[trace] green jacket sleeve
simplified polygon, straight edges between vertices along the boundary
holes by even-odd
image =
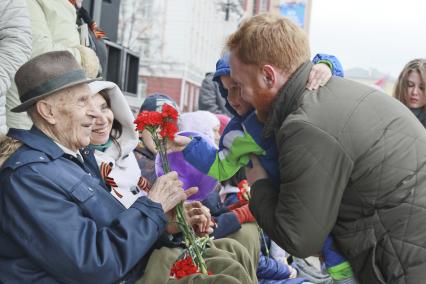
[[[277,187],[268,180],[259,180],[253,184],[251,192],[250,208],[259,224],[276,243],[291,254],[302,258],[316,254],[320,251],[323,243],[335,224],[343,193],[346,187],[353,168],[353,162],[336,139],[319,128],[304,122],[294,122],[282,127],[278,135],[278,140],[281,184]]]
[[[245,166],[249,163],[251,154],[258,155],[264,155],[265,151],[258,145],[249,133],[241,131],[231,131],[224,136],[224,140],[223,147],[219,150],[209,142],[201,137],[194,137],[191,142],[187,145],[183,151],[183,154],[186,161],[200,171],[220,181],[226,180],[230,178],[241,168]]]
[[[217,152],[215,159],[209,170],[208,175],[220,181],[226,180],[230,178],[241,168],[247,165],[250,160],[250,155],[264,155],[265,151],[258,145],[250,134],[245,131],[242,136],[234,137],[231,147],[222,149]]]

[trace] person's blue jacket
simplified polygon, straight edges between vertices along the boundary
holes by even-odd
[[[35,127],[30,130],[10,129],[8,135],[24,144],[10,156],[0,168],[0,283],[109,283],[125,280],[131,283],[142,273],[151,250],[164,231],[167,221],[160,204],[151,201],[145,197],[141,197],[127,210],[103,187],[94,168],[82,165],[65,157],[63,151],[48,137]]]
[[[242,227],[236,215],[232,212],[228,210],[228,209],[220,199],[218,192],[214,190],[202,201],[203,205],[209,208],[212,217],[217,225],[212,234],[210,235],[217,239],[223,238],[237,231]]]

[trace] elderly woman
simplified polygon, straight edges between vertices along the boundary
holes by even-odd
[[[127,209],[110,194],[99,178],[99,172],[92,152],[78,150],[89,145],[94,122],[101,114],[96,106],[83,70],[69,52],[59,51],[43,54],[32,59],[19,69],[15,78],[22,103],[12,110],[19,112],[27,112],[34,124],[31,130],[10,129],[7,140],[11,140],[13,145],[20,144],[20,148],[13,150],[2,144],[0,149],[9,151],[0,155],[5,161],[0,169],[0,181],[2,188],[0,195],[0,283],[108,283],[119,282],[134,283],[143,273],[153,269],[148,268],[153,249],[162,246],[169,240],[166,229],[167,213],[194,191],[183,191],[175,173],[170,173],[156,180],[147,196],[140,197]],[[250,269],[250,261],[245,250],[237,243],[229,240],[215,243],[206,251],[207,265],[215,275],[209,276],[189,276],[179,281],[184,283],[200,281],[206,282],[239,283],[239,279],[251,284],[256,281],[256,276]],[[178,256],[179,250],[162,247],[161,251],[163,257],[172,260]],[[160,274],[149,283],[174,283],[167,276]],[[220,248],[225,248],[232,253],[225,252]]]

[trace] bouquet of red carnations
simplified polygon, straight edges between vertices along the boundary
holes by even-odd
[[[170,168],[167,157],[167,141],[169,140],[173,141],[176,133],[178,129],[177,125],[178,113],[175,108],[167,104],[163,104],[161,112],[153,111],[144,111],[139,114],[135,121],[136,126],[136,130],[141,131],[146,130],[150,132],[161,159],[164,173],[170,172]],[[177,223],[183,234],[185,243],[187,250],[185,255],[188,256],[177,261],[173,267],[171,273],[176,278],[185,274],[184,276],[194,273],[208,274],[207,268],[204,260],[202,254],[207,244],[208,238],[198,238],[195,233],[192,227],[186,222],[183,204],[182,202],[176,206],[175,211],[177,218]],[[179,267],[190,268],[178,273]],[[183,259],[186,261],[184,266],[180,265]],[[194,264],[194,268],[189,266],[190,262]]]

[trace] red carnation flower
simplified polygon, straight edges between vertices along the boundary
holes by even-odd
[[[176,133],[177,133],[178,129],[176,123],[168,122],[167,122],[163,124],[160,133],[161,137],[169,139],[173,141]]]
[[[164,118],[168,118],[174,121],[177,121],[178,117],[178,113],[176,109],[168,104],[163,104],[162,109],[162,115]]]
[[[194,263],[190,255],[185,255],[185,257],[181,259],[176,261],[173,265],[171,269],[170,274],[171,277],[175,277],[176,279],[180,279],[189,275],[197,273],[200,273],[197,266]],[[209,271],[207,275],[212,275],[213,273]]]
[[[158,127],[162,124],[163,121],[161,113],[152,111],[142,111],[137,117],[134,123],[136,124],[136,130],[141,131],[145,129],[146,127],[150,127],[154,129]]]

